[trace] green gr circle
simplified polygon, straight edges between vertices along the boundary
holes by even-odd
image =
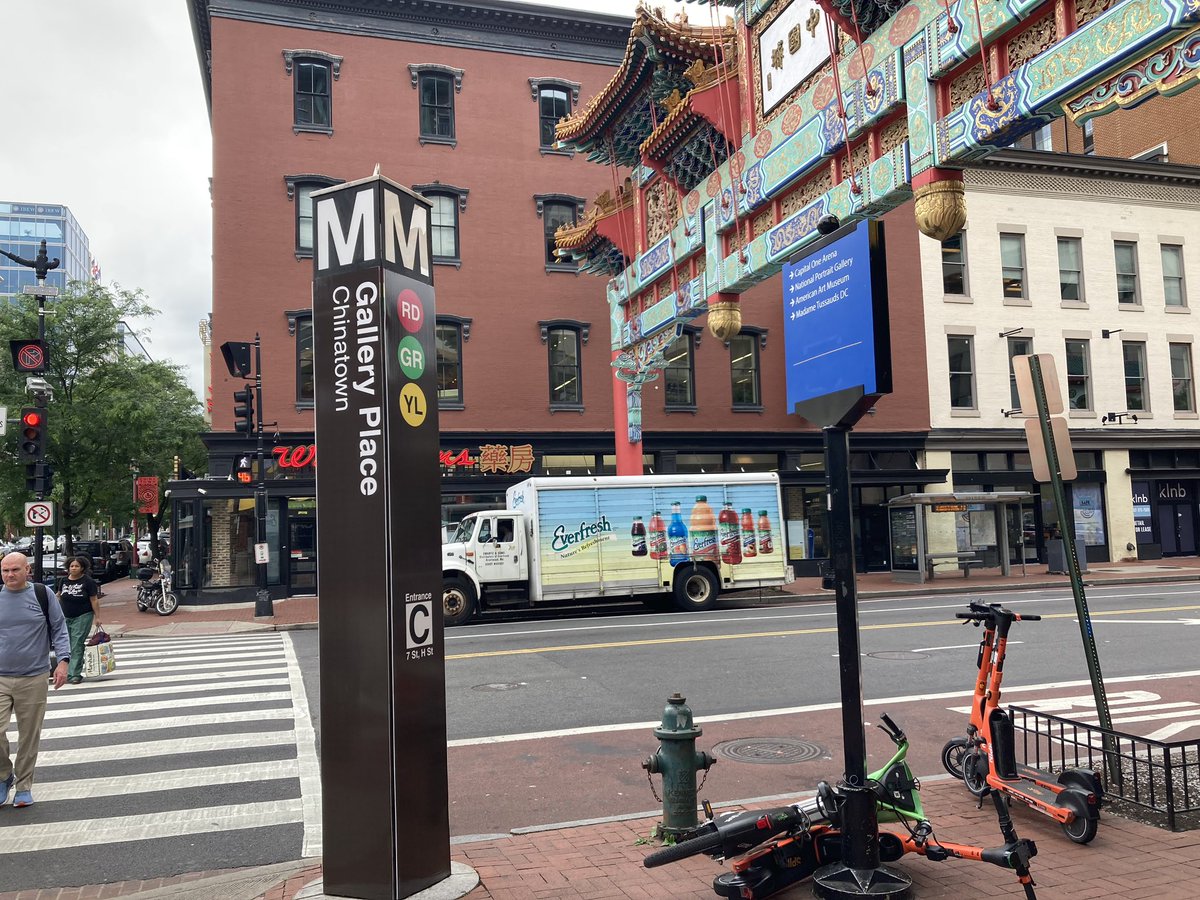
[[[418,379],[423,373],[425,369],[425,353],[418,339],[412,334],[403,338],[400,342],[397,349],[397,358],[404,375],[411,379]]]

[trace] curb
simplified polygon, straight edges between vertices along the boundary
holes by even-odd
[[[232,870],[218,875],[196,878],[174,884],[122,896],[139,898],[138,900],[229,900],[254,900],[291,877],[317,864],[320,860],[310,858],[279,863],[271,865]]]

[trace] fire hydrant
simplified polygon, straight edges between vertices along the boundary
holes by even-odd
[[[641,765],[649,773],[663,775],[663,819],[658,831],[658,836],[680,834],[697,826],[697,770],[707,771],[717,760],[706,751],[696,751],[695,742],[703,730],[693,724],[692,712],[682,695],[676,692],[669,699],[663,713],[661,725],[653,732],[660,742],[660,748]]]

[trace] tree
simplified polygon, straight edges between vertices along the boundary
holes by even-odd
[[[53,393],[48,410],[48,461],[53,468],[53,498],[59,503],[59,530],[71,534],[79,523],[98,516],[118,522],[130,521],[134,513],[132,474],[158,475],[163,486],[171,474],[176,454],[189,469],[203,469],[206,453],[199,436],[205,428],[200,402],[186,383],[180,366],[149,360],[125,351],[121,323],[158,314],[141,292],[75,281],[57,298],[47,299],[45,338],[50,363],[44,377]],[[24,467],[18,464],[14,439],[8,439],[0,451],[12,464],[0,467],[0,513],[9,532],[23,520],[23,503],[32,498],[26,489]],[[38,334],[36,298],[19,296],[12,304],[0,304],[0,341],[27,339]],[[0,402],[13,410],[29,404],[23,375],[1,366]]]

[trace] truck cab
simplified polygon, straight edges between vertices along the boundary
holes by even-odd
[[[482,605],[509,600],[528,601],[529,562],[525,516],[509,509],[472,513],[464,518],[449,543],[443,545],[443,603],[446,624],[455,625],[468,621]]]

